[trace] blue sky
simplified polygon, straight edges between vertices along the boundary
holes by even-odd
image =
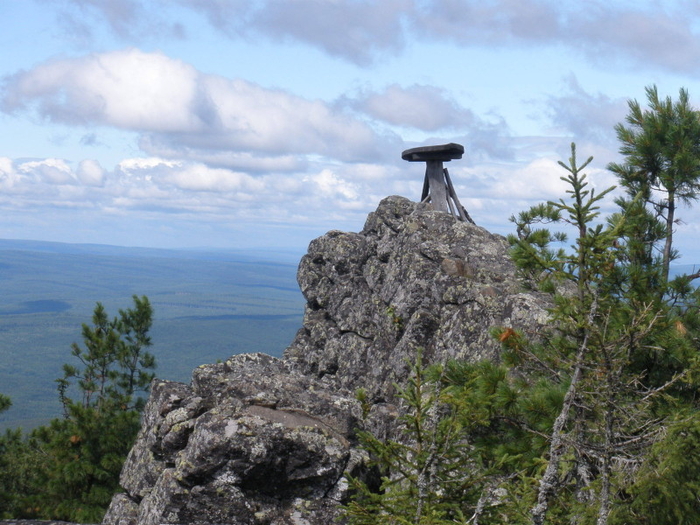
[[[0,58],[0,207],[0,237],[158,247],[283,248],[303,252],[311,239],[331,229],[357,231],[382,198],[394,193],[418,200],[422,185],[423,167],[400,160],[404,148],[457,141],[465,146],[465,157],[448,165],[459,197],[477,223],[500,234],[511,230],[507,217],[537,202],[563,196],[558,160],[568,158],[570,142],[576,141],[580,159],[595,156],[587,175],[601,189],[615,182],[604,166],[619,159],[613,126],[625,118],[628,98],[644,101],[644,87],[656,83],[661,94],[676,97],[680,88],[688,88],[692,100],[700,100],[700,6],[692,1],[407,0],[1,0]],[[698,210],[683,208],[676,241],[687,263],[700,261]]]

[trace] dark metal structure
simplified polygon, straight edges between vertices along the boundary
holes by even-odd
[[[474,223],[465,209],[458,200],[447,169],[442,166],[444,162],[462,158],[464,146],[454,143],[449,144],[419,147],[406,150],[402,153],[402,159],[411,162],[426,162],[426,171],[421,198],[421,202],[430,202],[435,210],[451,213],[461,220]]]

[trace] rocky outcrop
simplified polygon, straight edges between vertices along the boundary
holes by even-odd
[[[180,523],[227,523],[245,525],[326,525],[334,522],[341,502],[347,499],[346,472],[362,475],[366,459],[357,446],[355,431],[362,426],[382,435],[391,434],[396,413],[394,383],[401,383],[407,376],[406,360],[412,359],[420,346],[428,360],[497,358],[498,346],[488,332],[495,325],[530,330],[547,321],[542,298],[520,290],[504,239],[449,215],[399,197],[389,197],[371,214],[361,233],[330,232],[312,242],[299,267],[298,280],[307,303],[303,326],[281,360],[262,354],[237,355],[222,363],[197,367],[190,385],[163,381],[154,381],[139,436],[122,470],[121,484],[126,492],[115,497],[103,523],[109,525]],[[372,405],[368,415],[354,398],[354,391],[365,387]]]
[[[533,331],[547,321],[542,296],[524,292],[509,258],[506,240],[470,223],[458,221],[450,215],[400,197],[388,197],[368,218],[361,233],[330,232],[312,242],[299,267],[298,280],[307,303],[303,327],[284,356],[306,374],[325,379],[328,385],[353,390],[363,386],[376,401],[392,400],[394,382],[401,383],[406,376],[406,360],[414,359],[417,348],[422,348],[427,361],[444,361],[451,358],[468,359],[496,358],[499,344],[489,333],[489,328],[501,326]]]
[[[164,523],[229,523],[240,524],[331,523],[346,486],[341,480],[346,471],[351,471],[361,464],[361,456],[353,447],[352,436],[361,414],[359,405],[352,397],[339,395],[324,388],[313,378],[299,373],[282,360],[264,354],[241,354],[219,364],[202,366],[195,370],[191,386],[158,380],[154,382],[139,436],[124,465],[120,482],[126,493],[115,497],[104,523],[135,523],[153,525]]]

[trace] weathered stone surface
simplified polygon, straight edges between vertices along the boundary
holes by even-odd
[[[122,471],[121,484],[127,493],[115,497],[104,521],[111,524],[210,523],[260,524],[313,523],[330,523],[335,515],[338,502],[345,494],[340,480],[347,469],[358,463],[357,452],[353,450],[353,433],[359,424],[360,406],[353,398],[329,391],[316,379],[293,370],[283,361],[264,354],[242,354],[218,364],[201,366],[194,371],[191,386],[164,381],[155,381],[144,415],[143,427]]]
[[[188,523],[224,523],[246,525],[324,525],[336,522],[339,504],[347,498],[346,472],[360,474],[366,470],[365,454],[356,447],[355,430],[366,427],[382,438],[394,434],[398,408],[393,383],[401,383],[407,376],[406,359],[412,359],[420,346],[429,362],[452,358],[473,359],[498,357],[498,345],[487,332],[493,326],[533,329],[547,320],[542,298],[522,292],[504,240],[478,227],[399,197],[389,197],[369,216],[362,233],[331,232],[313,241],[299,266],[298,281],[307,302],[304,324],[282,360],[261,354],[236,355],[223,363],[199,366],[193,373],[191,385],[155,380],[144,414],[142,429],[122,471],[121,484],[126,492],[114,498],[103,523],[107,525],[146,525]],[[372,403],[365,420],[353,391],[365,387]]]
[[[500,326],[531,330],[547,321],[541,297],[523,292],[507,253],[508,246],[504,239],[470,223],[458,221],[450,215],[400,197],[389,197],[369,216],[361,233],[330,232],[312,242],[299,267],[298,280],[307,302],[304,326],[284,355],[303,372],[324,379],[326,384],[353,390],[364,386],[375,401],[392,400],[394,382],[402,383],[407,371],[405,361],[414,357],[417,348],[422,348],[429,361],[444,361],[451,358],[469,359],[496,358],[499,344],[489,335],[489,328]]]

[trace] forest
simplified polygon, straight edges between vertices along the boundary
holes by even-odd
[[[61,406],[56,394],[55,379],[68,359],[71,344],[80,339],[82,322],[89,321],[97,300],[111,313],[128,306],[133,295],[147,295],[154,310],[151,351],[157,359],[157,375],[159,379],[188,382],[194,367],[245,352],[263,352],[279,357],[300,327],[305,302],[295,279],[299,255],[272,251],[151,249],[9,240],[0,240],[0,279],[3,293],[0,308],[0,393],[12,394],[12,408],[0,414],[0,434],[10,428],[22,427],[26,432],[45,424],[60,413]]]

